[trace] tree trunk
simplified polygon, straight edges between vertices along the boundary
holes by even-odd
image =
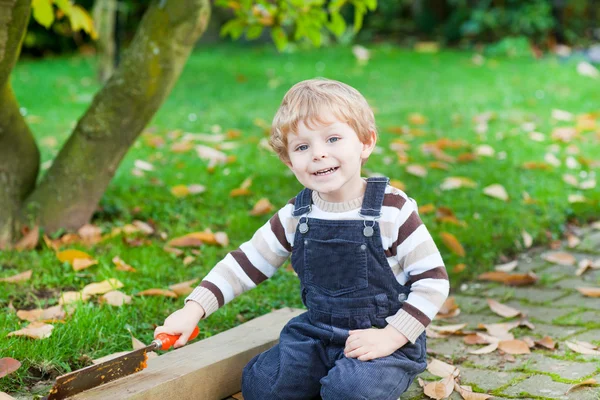
[[[7,247],[15,238],[18,229],[17,216],[23,202],[34,188],[39,168],[40,157],[36,143],[25,121],[20,113],[18,104],[9,81],[10,74],[18,58],[29,18],[31,5],[30,0],[0,0],[0,249]]]
[[[130,46],[121,63],[106,84],[95,97],[90,107],[77,126],[37,188],[27,200],[25,208],[44,227],[50,231],[60,228],[77,229],[89,220],[124,155],[172,89],[195,43],[207,26],[210,15],[210,0],[155,0],[145,14]]]
[[[96,42],[97,54],[97,58],[98,79],[103,83],[107,81],[114,71],[115,61],[115,23],[117,4],[117,0],[96,0],[94,5],[93,14],[94,23],[98,34],[98,38]]]

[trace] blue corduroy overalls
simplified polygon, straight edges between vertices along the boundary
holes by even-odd
[[[312,199],[310,189],[305,189],[296,196],[294,216],[299,218],[292,254],[292,265],[301,282],[302,300],[309,311],[289,321],[282,331],[277,345],[253,358],[244,369],[242,383],[243,396],[247,400],[272,400],[313,399],[340,400],[363,399],[397,399],[409,386],[415,377],[426,368],[425,333],[421,334],[415,344],[408,343],[389,356],[367,361],[346,357],[343,352],[349,329],[385,328],[385,317],[393,315],[401,308],[411,289],[398,283],[387,261],[382,244],[378,222],[388,179],[382,177],[368,178],[359,220],[327,220],[310,218]]]

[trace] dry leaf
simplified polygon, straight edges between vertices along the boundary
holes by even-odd
[[[476,350],[470,351],[469,350],[469,354],[477,354],[475,355],[487,354],[491,353],[497,349],[499,344],[499,342],[494,342],[486,346]]]
[[[449,296],[439,310],[437,314],[434,319],[440,319],[451,318],[460,315],[460,309],[456,303],[454,296]]]
[[[175,284],[169,286],[169,288],[179,296],[186,296],[192,292],[194,288],[194,287],[191,286],[194,285],[199,279],[197,278],[195,279]]]
[[[452,271],[456,273],[459,273],[465,270],[466,268],[466,264],[462,263],[459,263],[453,267]]]
[[[120,307],[125,304],[130,304],[132,300],[132,297],[125,294],[117,290],[112,291],[108,292],[99,297],[99,301],[110,305]]]
[[[484,334],[479,332],[475,333],[473,333],[463,337],[463,342],[468,345],[483,344],[489,344],[494,343],[498,341],[498,339],[489,335]]]
[[[162,296],[166,297],[177,298],[177,294],[175,292],[163,289],[153,288],[149,289],[136,293],[136,296]]]
[[[0,378],[1,378],[15,371],[20,368],[21,364],[18,360],[8,357],[4,357],[6,358],[0,358]]]
[[[504,201],[508,201],[509,197],[508,194],[503,186],[499,184],[493,184],[483,189],[483,193],[491,197],[493,197]]]
[[[30,279],[32,275],[32,270],[29,270],[9,277],[1,278],[0,277],[0,282],[6,282],[15,283],[22,282],[26,281]]]
[[[116,270],[130,272],[137,272],[137,270],[122,260],[119,256],[114,256],[116,257],[113,257],[112,261],[116,266]]]
[[[450,396],[454,388],[454,376],[450,375],[440,381],[428,383],[424,388],[424,394],[433,399],[439,400],[444,399]]]
[[[542,346],[548,349],[552,350],[556,347],[556,343],[553,340],[553,339],[548,336],[545,336],[545,337],[538,341],[535,341],[535,344]]]
[[[61,305],[65,305],[73,303],[79,301],[86,301],[88,300],[90,296],[88,295],[84,295],[83,293],[79,292],[71,291],[67,291],[69,292],[63,292],[60,297],[59,300],[59,304]]]
[[[446,363],[437,359],[433,358],[431,362],[427,366],[427,370],[432,374],[439,377],[444,378],[451,375],[451,376],[456,377],[461,373],[457,367]]]
[[[513,261],[503,264],[495,266],[495,270],[497,271],[506,272],[512,272],[518,265],[518,260],[513,260]]]
[[[498,349],[503,351],[509,354],[528,354],[531,352],[528,345],[524,341],[515,339],[513,340],[503,340],[498,343]]]
[[[250,215],[254,216],[258,216],[267,214],[272,212],[274,208],[275,207],[271,204],[267,198],[261,198],[255,205],[251,211],[250,210]]]
[[[531,247],[533,243],[533,239],[531,235],[527,232],[526,231],[522,231],[521,236],[522,234],[523,243],[526,249]]]
[[[409,119],[408,117],[410,123],[416,125],[421,125],[426,123],[427,121],[425,117],[421,114],[417,113],[413,113],[409,115]]]
[[[121,282],[113,278],[109,279],[101,282],[93,283],[87,285],[83,288],[81,292],[83,296],[102,294],[118,289],[124,286]]]
[[[30,323],[27,327],[13,332],[8,333],[7,336],[24,336],[29,337],[35,339],[43,339],[48,338],[51,334],[54,326],[39,321]]]
[[[235,188],[230,191],[230,197],[235,197],[246,196],[252,194],[252,193],[249,189],[243,188]]]
[[[578,341],[575,343],[576,342],[565,341],[565,343],[569,348],[575,352],[580,354],[591,355],[600,355],[600,351],[599,351],[594,348],[590,348],[591,344],[583,342]]]
[[[570,233],[568,234],[567,235],[567,244],[569,248],[574,248],[578,246],[580,244],[581,240],[576,236]]]
[[[465,177],[447,177],[444,181],[440,186],[440,190],[451,190],[465,187],[472,188],[477,186],[476,182],[469,178]]]
[[[195,149],[199,158],[204,159],[208,161],[208,167],[211,168],[218,164],[223,164],[227,162],[227,155],[220,151],[210,147],[203,145],[196,145]]]
[[[574,385],[568,389],[566,393],[564,394],[568,394],[571,392],[580,388],[584,386],[590,386],[588,385],[596,386],[598,383],[595,379],[591,378],[590,379],[586,379],[586,380]]]
[[[61,305],[57,305],[46,309],[21,310],[17,311],[17,317],[23,320],[26,320],[30,322],[41,321],[48,322],[52,321],[63,320],[65,316],[65,313]]]
[[[151,164],[145,161],[141,160],[135,160],[134,163],[135,168],[136,168],[143,171],[152,171],[154,170],[154,166]]]
[[[597,298],[600,297],[600,287],[580,287],[576,288],[580,293],[584,295],[584,296]]]
[[[406,172],[412,175],[423,178],[423,177],[427,176],[427,169],[421,165],[413,164],[406,166]]]
[[[146,347],[148,346],[141,341],[133,336],[133,335],[130,330],[130,332],[132,340],[132,346],[133,350],[138,350]]]
[[[87,258],[75,258],[74,260],[73,258],[72,266],[74,271],[79,271],[87,268],[93,265],[99,264],[98,263],[98,261],[93,259]]]
[[[28,233],[23,236],[15,245],[15,249],[20,251],[25,250],[33,250],[37,245],[39,241],[39,227],[35,226],[34,228],[30,229]]]
[[[535,342],[531,337],[527,336],[523,337],[522,336],[521,340],[526,343],[529,348],[534,348],[536,344],[535,343]]]
[[[462,397],[465,400],[486,400],[495,396],[482,393],[477,393],[470,390],[470,387],[464,386],[462,386],[455,382],[454,385],[454,390],[458,392]]]
[[[479,280],[499,282],[507,285],[514,286],[521,286],[533,284],[538,280],[537,276],[533,273],[529,272],[525,274],[512,274],[501,271],[494,271],[490,272],[484,273],[478,276]]]
[[[455,236],[447,232],[441,232],[442,241],[448,248],[450,250],[454,253],[462,257],[464,257],[466,254],[464,249],[458,240]]]
[[[503,317],[507,318],[511,318],[520,315],[521,311],[518,310],[500,303],[495,300],[488,298],[487,302],[491,310],[497,314]]]
[[[460,331],[465,327],[468,325],[464,323],[462,324],[458,324],[441,326],[437,326],[430,324],[428,327],[430,330],[444,334],[454,334]]]
[[[401,181],[392,179],[393,180],[390,180],[389,184],[395,188],[400,189],[398,190],[405,191],[406,189],[406,185],[402,182]]]
[[[567,266],[575,265],[577,261],[575,257],[571,254],[564,252],[553,252],[542,255],[542,259],[546,260],[546,261],[562,265],[569,265]]]
[[[591,260],[589,259],[582,259],[578,264],[578,268],[575,272],[576,276],[580,276],[584,274],[587,270],[593,268],[593,264]]]

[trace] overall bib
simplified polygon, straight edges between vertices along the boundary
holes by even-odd
[[[297,195],[293,216],[299,218],[292,253],[292,266],[300,279],[302,300],[309,311],[289,321],[282,331],[277,345],[253,358],[243,370],[242,389],[245,400],[270,400],[315,399],[338,400],[361,399],[397,399],[426,367],[425,333],[421,334],[415,344],[408,343],[389,356],[367,361],[346,357],[343,352],[349,331],[355,329],[384,328],[387,324],[385,318],[397,313],[411,290],[398,283],[387,261],[382,244],[378,221],[388,180],[382,177],[368,178],[359,220],[329,220],[310,218],[312,191],[306,188]]]

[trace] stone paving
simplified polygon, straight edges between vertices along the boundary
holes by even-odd
[[[472,282],[453,289],[452,293],[461,311],[457,317],[441,320],[434,320],[433,325],[442,325],[467,323],[465,330],[476,330],[479,323],[492,323],[512,321],[517,318],[504,318],[492,312],[486,302],[486,298],[491,298],[526,313],[529,321],[535,325],[534,330],[522,326],[511,331],[517,339],[528,336],[536,340],[548,335],[558,344],[554,351],[537,348],[531,349],[531,354],[509,355],[497,350],[490,354],[476,355],[468,353],[483,346],[464,344],[462,336],[454,335],[438,339],[428,338],[428,355],[459,367],[461,385],[471,385],[475,391],[494,395],[493,399],[539,399],[600,400],[600,386],[585,386],[567,393],[572,386],[591,377],[600,383],[600,356],[582,355],[574,352],[565,345],[565,340],[580,340],[600,346],[600,298],[584,297],[574,288],[582,286],[600,287],[600,269],[589,270],[580,277],[575,274],[577,267],[553,264],[544,260],[542,255],[554,251],[564,251],[574,255],[579,260],[583,259],[600,260],[600,229],[584,228],[580,233],[581,243],[570,249],[565,242],[560,249],[538,248],[521,255],[515,273],[533,272],[540,278],[534,285],[522,287],[511,287],[500,284],[484,282]],[[406,393],[401,396],[400,400],[413,400],[428,399],[416,380]],[[419,376],[427,382],[441,380],[427,371]],[[453,392],[449,399],[462,399],[458,392]]]

